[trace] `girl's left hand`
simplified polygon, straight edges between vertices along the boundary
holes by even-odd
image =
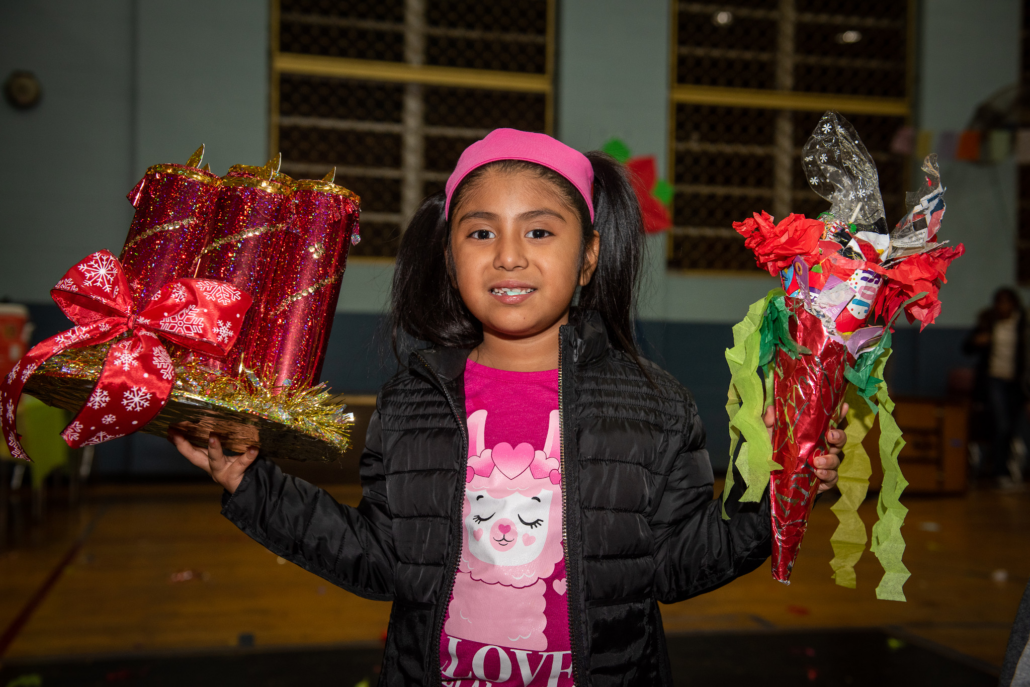
[[[840,463],[840,455],[846,442],[846,435],[843,429],[828,429],[824,437],[829,449],[828,454],[813,457],[811,463],[820,482],[818,494],[835,487],[838,479],[838,470]],[[771,405],[762,417],[771,437],[775,419],[775,411]],[[850,408],[847,403],[842,403],[837,421],[843,420]]]

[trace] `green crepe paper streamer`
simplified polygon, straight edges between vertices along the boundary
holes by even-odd
[[[858,394],[866,403],[875,415],[877,406],[872,399],[883,380],[879,375],[883,374],[883,366],[881,362],[884,352],[891,350],[891,332],[888,325],[875,347],[859,355],[854,366],[847,366],[845,370],[845,378],[854,385]]]
[[[879,445],[884,477],[877,505],[878,521],[873,527],[871,549],[876,555],[884,569],[885,573],[876,591],[877,598],[883,600],[906,601],[902,588],[910,573],[901,560],[906,546],[901,531],[908,510],[900,502],[900,495],[908,484],[901,473],[898,456],[905,444],[901,431],[892,415],[895,404],[890,398],[885,383],[881,383],[876,395],[880,408],[878,414],[881,433]]]
[[[883,380],[877,377],[872,373],[883,352],[891,350],[891,326],[907,305],[925,296],[928,292],[921,292],[907,300],[899,307],[885,326],[883,334],[875,347],[859,355],[854,367],[847,366],[845,370],[845,377],[858,388],[860,396],[865,399],[870,408],[876,413],[876,406],[872,400],[872,396],[876,393]],[[876,374],[882,374],[882,368]]]
[[[730,418],[729,427],[731,441],[730,460],[723,495],[722,518],[729,519],[724,505],[734,483],[733,470],[736,465],[747,486],[741,502],[756,502],[760,500],[769,481],[770,472],[782,468],[772,460],[772,444],[762,417],[764,406],[764,385],[758,374],[763,322],[771,300],[783,293],[782,289],[774,289],[764,298],[752,304],[745,319],[733,327],[734,346],[726,351],[726,358],[731,374],[726,410]],[[745,442],[734,461],[734,454],[742,434]]]
[[[775,289],[767,296],[768,304],[761,328],[761,341],[759,357],[759,365],[766,369],[766,377],[771,379],[771,371],[768,366],[772,363],[777,350],[782,349],[793,358],[797,358],[803,354],[811,354],[810,350],[797,344],[791,337],[789,330],[789,313],[786,307],[785,295],[782,289]]]
[[[674,187],[667,181],[663,179],[657,181],[652,191],[652,195],[660,201],[665,206],[671,206],[674,194]]]
[[[849,406],[847,417],[846,438],[842,461],[838,473],[838,486],[841,496],[831,509],[838,518],[839,525],[830,539],[835,555],[830,564],[834,571],[832,576],[838,586],[855,589],[857,580],[854,568],[864,552],[867,541],[866,528],[857,511],[867,494],[871,472],[871,460],[862,443],[871,428],[876,416],[876,407],[859,402],[861,397],[858,387],[849,386],[845,399]],[[874,372],[881,375],[889,352],[877,359]]]
[[[625,142],[617,138],[611,138],[602,146],[602,151],[613,157],[617,161],[621,164],[625,164],[630,159],[630,151]]]

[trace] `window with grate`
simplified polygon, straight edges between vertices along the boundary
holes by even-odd
[[[1017,281],[1022,286],[1030,286],[1030,164],[1023,163],[1018,165],[1018,217],[1017,240]],[[1024,0],[1021,10],[1022,16],[1020,58],[1021,56],[1019,127],[1023,129],[1030,128],[1030,8]]]
[[[672,139],[670,143],[670,174],[675,186],[673,226],[669,233],[669,268],[691,270],[757,271],[753,257],[731,224],[764,209],[778,219],[793,211],[813,218],[829,206],[809,188],[800,163],[800,151],[823,111],[833,108],[848,117],[877,163],[889,224],[903,216],[907,157],[889,152],[894,133],[908,122],[911,78],[909,53],[911,22],[909,4],[895,0],[871,0],[861,3],[839,0],[733,0],[727,4],[674,2],[674,83],[671,91]]]
[[[554,0],[516,0],[497,4],[468,0],[280,0],[273,5],[272,148],[283,152],[282,171],[293,176],[318,177],[336,167],[336,182],[362,196],[361,243],[352,249],[351,256],[393,259],[396,253],[402,229],[425,196],[441,190],[462,149],[498,126],[550,133],[553,50]]]

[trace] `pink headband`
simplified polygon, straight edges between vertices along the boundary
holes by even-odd
[[[460,157],[455,169],[446,182],[446,194],[445,215],[449,216],[451,199],[457,187],[470,172],[488,163],[503,160],[521,160],[541,165],[561,174],[580,192],[586,203],[592,222],[595,218],[592,197],[593,170],[590,162],[585,155],[547,135],[504,128],[494,130],[483,139],[467,147]]]

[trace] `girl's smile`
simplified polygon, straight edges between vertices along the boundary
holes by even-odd
[[[520,304],[530,297],[537,289],[533,286],[524,282],[512,280],[505,280],[489,288],[491,294],[501,302],[510,305]]]

